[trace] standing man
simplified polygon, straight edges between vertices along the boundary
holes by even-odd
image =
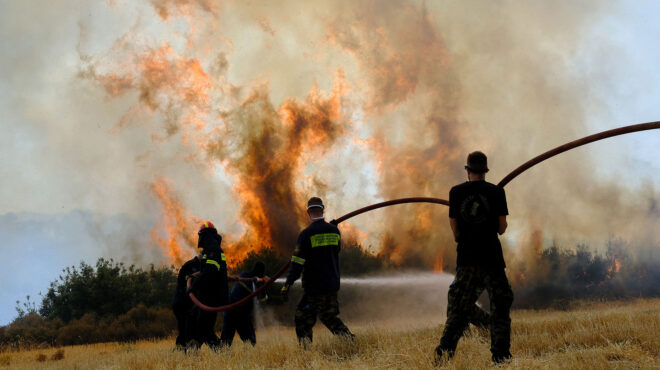
[[[340,279],[338,259],[338,255],[341,248],[341,238],[340,233],[336,225],[326,222],[324,218],[324,206],[321,199],[313,196],[307,203],[307,212],[311,221],[310,225],[300,233],[292,259],[291,267],[285,283],[281,290],[282,296],[286,299],[290,286],[302,275],[303,296],[297,307],[295,314],[296,333],[300,344],[306,348],[312,341],[312,330],[318,315],[322,323],[335,335],[341,335],[351,339],[355,337],[337,316],[339,312],[337,294],[340,287]]]
[[[192,283],[187,292],[194,292],[201,302],[210,306],[219,306],[226,305],[228,300],[228,283],[226,258],[221,246],[222,237],[218,233],[212,222],[206,221],[200,227],[198,234],[198,248],[202,248],[202,262],[201,273]],[[215,327],[217,312],[207,312],[195,306],[193,310],[193,315],[195,320],[194,331],[194,338],[197,342],[195,346],[198,347],[205,343],[213,350],[219,349],[221,343],[215,332]]]
[[[194,304],[186,293],[189,280],[198,275],[201,270],[201,259],[197,256],[183,264],[178,273],[176,289],[173,300],[172,309],[177,320],[178,334],[175,341],[176,349],[184,350],[186,345],[191,338],[192,328],[190,328],[191,322],[190,312]]]
[[[220,339],[223,345],[230,346],[237,331],[243,343],[249,341],[252,345],[256,345],[256,335],[254,325],[254,301],[257,297],[241,306],[223,313],[223,327]],[[237,302],[246,297],[262,286],[264,282],[268,277],[264,278],[265,268],[265,264],[261,261],[257,261],[254,265],[251,271],[245,271],[240,274],[238,278],[247,279],[253,279],[253,281],[245,281],[239,280],[234,284],[229,297],[230,304]],[[269,298],[265,292],[259,296],[259,301],[264,302]]]
[[[468,182],[452,187],[449,196],[449,220],[457,246],[457,263],[456,276],[449,289],[448,298],[448,316],[440,343],[435,352],[436,364],[445,356],[451,358],[454,354],[457,344],[474,312],[475,302],[485,288],[488,292],[491,310],[490,324],[492,360],[497,364],[511,359],[510,346],[510,308],[513,301],[513,293],[507,279],[501,245],[497,235],[502,235],[507,227],[506,217],[508,212],[504,189],[485,181],[485,174],[488,170],[486,154],[476,151],[468,155],[466,167]]]

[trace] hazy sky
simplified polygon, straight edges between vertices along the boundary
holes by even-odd
[[[182,1],[178,7],[168,0],[136,1],[58,1],[54,3],[0,0],[0,264],[0,302],[0,325],[15,317],[13,301],[45,291],[63,268],[103,256],[140,264],[169,262],[150,237],[163,212],[150,187],[160,174],[169,178],[193,214],[212,219],[226,231],[238,235],[244,227],[239,218],[233,171],[224,161],[210,170],[202,167],[195,141],[196,123],[186,121],[191,108],[179,104],[237,107],[247,91],[267,84],[268,100],[276,109],[289,98],[304,100],[316,88],[331,92],[343,72],[350,91],[346,96],[353,108],[341,129],[351,132],[335,142],[328,152],[344,161],[351,159],[354,173],[334,163],[306,160],[302,171],[325,182],[329,198],[341,204],[339,214],[398,192],[384,183],[397,172],[373,180],[378,156],[388,157],[386,150],[364,145],[382,133],[402,156],[414,146],[403,139],[408,131],[395,124],[430,104],[421,96],[432,90],[431,99],[442,100],[457,122],[469,121],[482,130],[476,141],[502,160],[492,175],[498,179],[531,156],[575,138],[623,125],[660,120],[660,5],[657,1],[613,2],[501,2],[409,2],[402,12],[386,11],[396,3],[383,1],[377,19],[358,19],[364,9],[349,2],[335,7],[332,2],[314,7],[283,6],[272,10],[274,2],[241,2]],[[654,199],[660,187],[660,132],[652,131],[604,141],[567,158],[573,161],[588,155],[587,177]],[[188,73],[198,60],[214,85],[209,104],[188,97],[171,99],[166,76],[148,76],[147,82],[158,83],[157,110],[145,109],[145,89],[126,87],[127,81],[107,82],[109,76],[143,76],[134,59],[156,49],[170,57],[184,55],[179,73]],[[444,45],[439,51],[422,44],[409,48],[392,40],[391,28],[403,35],[424,24],[404,19],[407,13],[423,15],[433,30],[421,33],[431,45]],[[391,58],[405,66],[419,69],[423,80],[409,79],[386,85],[388,71],[400,72],[397,66],[379,67]],[[423,60],[431,58],[439,64],[447,63],[448,78],[435,79]],[[527,229],[512,221],[510,235],[522,235]],[[373,230],[368,220],[356,225],[367,234]],[[460,85],[459,98],[442,88]],[[193,76],[184,85],[192,89],[198,81]],[[465,135],[459,133],[453,138],[465,145]],[[378,23],[392,16],[391,24],[378,27]],[[400,194],[443,197],[447,194]],[[340,174],[327,180],[324,171]],[[218,20],[197,24],[190,19]],[[511,130],[511,142],[500,130]],[[528,180],[542,189],[542,180]],[[376,45],[389,45],[392,49],[380,50]],[[577,187],[565,192],[590,191]],[[547,225],[559,225],[557,220],[549,219]],[[423,50],[412,56],[399,55]],[[568,165],[559,159],[555,166]]]

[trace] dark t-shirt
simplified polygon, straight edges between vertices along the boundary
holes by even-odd
[[[499,224],[499,216],[508,215],[508,211],[504,189],[485,181],[471,181],[452,187],[449,196],[450,207],[448,216],[457,220],[458,231],[457,266],[479,266],[495,268],[505,268],[501,245],[497,235]]]

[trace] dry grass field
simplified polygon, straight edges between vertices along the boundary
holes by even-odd
[[[349,322],[358,338],[352,344],[333,337],[319,323],[315,328],[315,342],[309,350],[298,349],[293,328],[273,327],[258,331],[258,345],[254,348],[237,340],[233,348],[214,354],[205,347],[193,356],[172,351],[173,340],[144,341],[131,344],[113,343],[0,353],[0,368],[107,369],[159,369],[218,368],[249,369],[271,368],[358,369],[433,368],[432,351],[439,341],[441,332],[440,317],[428,320],[418,317],[411,320],[404,318],[390,325],[383,323],[364,325]],[[512,352],[515,360],[499,368],[529,369],[660,369],[660,298],[624,302],[582,303],[567,311],[545,310],[536,311],[521,310],[512,312]],[[460,342],[456,356],[442,366],[449,369],[492,368],[489,351],[489,339],[485,333],[472,328],[470,334]]]

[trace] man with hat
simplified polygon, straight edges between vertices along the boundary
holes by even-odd
[[[351,338],[355,337],[346,326],[337,316],[339,312],[337,294],[340,287],[340,277],[338,259],[338,255],[341,248],[341,238],[340,233],[336,225],[326,222],[324,218],[324,206],[322,200],[317,197],[312,197],[307,203],[307,210],[311,223],[299,235],[293,256],[290,270],[285,283],[281,290],[282,296],[286,299],[290,286],[302,275],[303,296],[297,307],[295,314],[296,333],[300,344],[305,348],[312,340],[312,329],[318,316],[323,324],[334,334]]]
[[[510,308],[513,301],[513,293],[505,273],[505,264],[498,235],[503,234],[507,227],[506,217],[508,213],[506,198],[503,188],[485,181],[485,175],[488,171],[487,158],[484,153],[477,151],[468,155],[466,168],[468,181],[453,187],[449,195],[450,208],[449,213],[450,225],[457,243],[457,261],[456,276],[449,289],[448,296],[448,314],[440,344],[435,351],[436,364],[444,357],[451,358],[454,354],[458,342],[474,313],[475,302],[485,288],[488,292],[491,312],[490,317],[491,350],[493,362],[498,363],[511,359],[510,346]]]

